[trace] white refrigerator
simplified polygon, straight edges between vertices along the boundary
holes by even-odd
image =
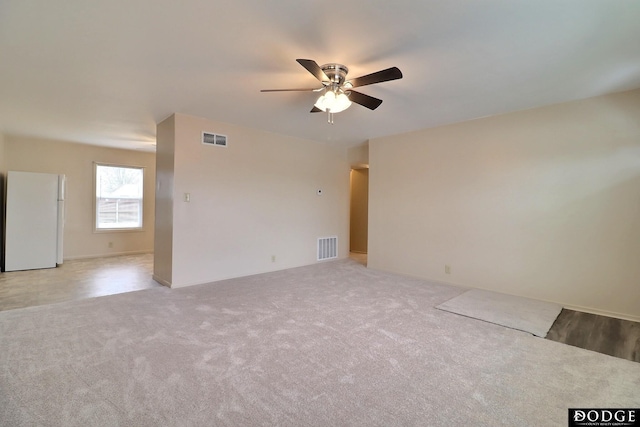
[[[63,236],[64,218],[65,176],[55,174],[9,171],[7,175],[5,245],[5,271],[28,270],[55,267],[63,262]]]

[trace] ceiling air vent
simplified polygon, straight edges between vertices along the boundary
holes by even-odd
[[[214,133],[203,132],[202,137],[202,143],[206,145],[210,145],[223,147],[227,147],[227,136],[225,135],[214,134]]]

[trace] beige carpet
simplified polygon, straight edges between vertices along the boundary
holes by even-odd
[[[544,338],[562,310],[562,305],[499,293],[478,289],[472,289],[437,306],[436,308],[476,319],[485,321],[529,333]]]
[[[0,426],[261,426],[564,426],[569,407],[640,407],[640,364],[533,337],[529,334],[438,310],[434,307],[460,294],[460,289],[370,270],[349,259],[290,270],[175,290],[160,288],[53,305],[0,312]]]

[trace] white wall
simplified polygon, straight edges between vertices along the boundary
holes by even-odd
[[[75,143],[6,135],[5,142],[6,170],[66,174],[65,222],[64,241],[64,258],[66,259],[149,252],[153,251],[155,159],[155,153],[138,151],[115,149]],[[93,162],[97,162],[145,167],[144,184],[143,231],[111,232],[94,232],[93,206],[95,194],[93,183]]]
[[[370,141],[369,267],[452,283],[562,303],[569,307],[640,321],[640,90],[482,119]],[[451,265],[451,274],[445,274],[445,265]]]
[[[321,143],[236,126],[181,114],[173,116],[174,148],[172,258],[171,287],[177,287],[289,268],[315,263],[317,238],[335,235],[339,237],[339,257],[348,256],[349,190],[349,166],[345,149],[334,148]],[[212,147],[201,144],[202,131],[228,135],[228,148]],[[158,162],[166,161],[159,156],[168,155],[162,144],[172,143],[158,138]],[[155,263],[168,261],[156,254]],[[185,192],[190,194],[190,202],[183,201]],[[323,190],[323,196],[315,195],[318,188]]]

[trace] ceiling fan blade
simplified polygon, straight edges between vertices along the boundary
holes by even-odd
[[[373,84],[379,83],[387,81],[399,79],[403,77],[402,72],[396,67],[386,69],[363,76],[350,80],[349,81],[353,87],[358,87]]]
[[[310,113],[322,112],[322,110],[314,106],[311,110]]]
[[[350,90],[348,96],[351,101],[361,105],[371,110],[375,110],[383,101],[379,99],[356,91]]]
[[[298,88],[294,89],[272,89],[260,90],[260,92],[283,92],[302,91],[310,92],[319,91],[325,88]]]
[[[306,69],[320,81],[323,82],[329,81],[329,79],[324,72],[316,62],[312,60],[306,59],[297,59],[296,61]]]

